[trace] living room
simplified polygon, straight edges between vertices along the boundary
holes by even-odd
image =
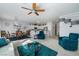
[[[79,56],[79,27],[78,29],[79,25],[79,4],[77,3],[0,3],[0,56]]]

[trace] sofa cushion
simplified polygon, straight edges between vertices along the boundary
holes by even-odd
[[[35,55],[34,51],[29,48],[28,45],[22,45],[18,47],[18,51],[20,56],[34,56]]]
[[[0,47],[2,47],[8,44],[8,40],[7,42],[6,38],[0,38]]]
[[[35,53],[35,57],[37,55],[40,50],[40,44],[37,42],[31,42],[33,43],[29,43],[28,45],[32,52],[33,51]],[[29,44],[30,44],[30,45],[29,46]]]
[[[78,40],[78,34],[76,33],[70,33],[69,36],[70,39],[74,40]]]
[[[57,54],[57,52],[43,45],[41,45],[40,48],[39,53],[38,51],[37,56],[56,56]]]

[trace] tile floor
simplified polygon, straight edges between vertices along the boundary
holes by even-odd
[[[39,42],[40,43],[58,52],[57,56],[79,56],[79,44],[78,46],[78,50],[73,52],[71,51],[64,50],[58,43],[58,39],[56,38],[48,38],[44,40],[40,40],[31,38],[27,39],[26,39],[14,41],[13,42],[15,50],[15,55],[19,55],[18,54],[16,47],[20,45],[25,41],[30,39],[30,40]]]

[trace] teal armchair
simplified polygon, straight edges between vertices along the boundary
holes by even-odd
[[[63,47],[65,49],[71,51],[76,51],[78,48],[78,37],[79,35],[76,33],[71,33],[70,32],[69,37],[63,36],[64,37],[59,37],[59,45]]]

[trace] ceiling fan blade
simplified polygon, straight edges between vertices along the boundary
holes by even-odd
[[[32,3],[32,8],[35,9],[36,9],[36,3]]]
[[[40,15],[36,12],[34,13],[38,16]]]
[[[39,12],[44,12],[46,10],[42,9],[39,9],[35,11]]]
[[[25,7],[21,7],[21,8],[26,9],[31,11],[33,10]]]
[[[29,12],[28,15],[32,13],[33,12]]]

